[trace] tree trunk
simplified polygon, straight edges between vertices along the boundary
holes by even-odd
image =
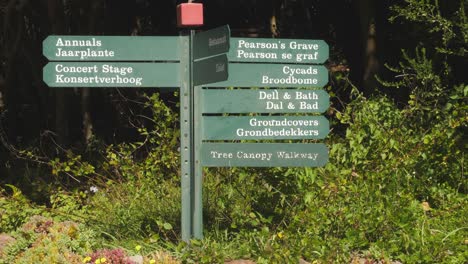
[[[69,100],[69,91],[64,89],[58,89],[54,90],[55,96],[55,128],[57,136],[57,142],[63,146],[67,146],[69,142],[69,114],[67,105]],[[48,16],[51,29],[50,32],[53,34],[60,35],[65,32],[64,27],[64,8],[61,0],[48,0]]]

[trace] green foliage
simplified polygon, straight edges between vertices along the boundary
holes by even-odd
[[[131,183],[123,184],[115,184],[104,187],[94,196],[91,202],[92,210],[90,218],[92,224],[108,238],[117,240],[126,239],[140,239],[150,237],[155,240],[164,239],[168,239],[172,240],[176,238],[173,227],[179,227],[180,207],[180,190],[177,184],[168,182],[159,182],[155,183],[150,180],[142,181],[135,184]]]
[[[39,207],[32,205],[30,201],[24,196],[20,189],[12,185],[7,185],[8,188],[11,189],[12,194],[8,196],[5,190],[0,188],[0,233],[8,233],[14,231],[25,223],[31,216],[36,215],[47,215],[43,207]],[[17,209],[21,208],[21,210]]]
[[[402,122],[412,139],[410,150],[417,155],[409,156],[409,160],[414,161],[414,171],[426,171],[421,177],[426,178],[425,186],[444,183],[466,194],[466,183],[463,179],[463,169],[465,165],[463,136],[466,132],[466,127],[468,122],[467,111],[468,86],[462,82],[460,76],[455,76],[457,64],[452,63],[456,58],[465,56],[467,48],[468,25],[465,10],[465,1],[459,1],[459,6],[455,9],[456,3],[439,5],[439,1],[417,0],[406,0],[404,5],[396,5],[392,8],[394,15],[389,19],[394,22],[400,21],[421,26],[420,31],[426,35],[424,39],[416,49],[414,57],[404,50],[402,60],[398,67],[386,66],[397,75],[398,81],[380,81],[384,86],[409,89],[409,95],[408,106],[400,113],[405,117]]]
[[[131,143],[124,143],[117,145],[109,145],[105,153],[106,161],[103,165],[104,170],[111,176],[117,176],[122,180],[136,180],[144,178],[153,178],[154,180],[171,178],[165,174],[172,174],[177,171],[179,164],[178,140],[180,133],[178,129],[178,115],[162,101],[156,93],[147,99],[146,107],[152,111],[153,117],[146,117],[153,123],[150,129],[143,127],[137,129],[143,139],[142,141]]]
[[[321,190],[314,193],[310,215],[300,216],[305,219],[314,219],[312,226],[305,226],[303,222],[297,227],[304,227],[305,231],[317,236],[316,241],[326,240],[321,249],[334,245],[330,241],[336,240],[337,245],[331,248],[331,252],[368,249],[370,253],[377,248],[382,249],[373,257],[385,256],[391,259],[399,259],[414,263],[416,260],[441,262],[446,260],[445,254],[456,249],[454,258],[463,259],[463,234],[453,240],[452,247],[434,246],[442,243],[443,235],[434,232],[435,228],[445,235],[454,230],[467,227],[465,220],[467,211],[461,207],[467,202],[458,190],[466,191],[466,183],[463,179],[463,165],[462,147],[458,142],[460,138],[450,125],[433,123],[433,128],[429,129],[413,125],[410,109],[400,110],[385,98],[366,99],[360,96],[348,105],[340,120],[348,125],[344,141],[333,145],[330,151],[331,161],[322,171],[318,170],[319,175],[313,177],[323,179],[315,182]],[[421,205],[425,200],[434,208],[430,210],[436,210],[455,221],[445,223],[427,216]],[[326,200],[327,208],[319,207]],[[402,242],[396,248],[395,241]],[[432,140],[423,140],[425,136]]]
[[[466,15],[465,7],[466,1],[462,0],[458,2],[459,6],[457,10],[449,10],[441,8],[441,6],[449,6],[445,4],[440,5],[438,0],[405,0],[403,5],[395,5],[391,7],[393,14],[390,18],[391,23],[400,20],[404,20],[422,28],[417,29],[423,34],[428,34],[424,37],[430,37],[432,46],[440,53],[454,55],[463,56],[467,53],[468,33],[468,21]]]
[[[179,133],[177,129],[178,115],[160,100],[158,94],[149,97],[146,106],[152,111],[153,115],[151,119],[154,125],[150,128],[138,128],[143,140],[135,143],[124,143],[117,145],[110,145],[106,150],[104,155],[106,160],[102,165],[106,177],[101,177],[95,182],[99,190],[91,198],[91,217],[92,221],[100,231],[108,237],[114,239],[127,239],[147,237],[169,239],[173,240],[177,237],[173,229],[179,225],[180,211],[180,202],[179,160],[178,143]]]
[[[97,241],[93,232],[73,222],[55,222],[51,219],[39,216],[34,216],[19,230],[14,233],[15,242],[7,246],[6,251],[6,255],[0,262],[7,264],[16,263],[20,264],[25,263],[81,263],[82,256],[93,247]]]
[[[428,111],[440,105],[445,99],[444,93],[447,92],[447,87],[442,84],[442,78],[434,69],[433,61],[429,59],[425,47],[415,49],[416,51],[415,58],[411,58],[407,52],[403,51],[403,59],[398,68],[391,67],[387,65],[387,68],[394,72],[399,80],[395,82],[386,82],[381,80],[381,83],[388,87],[405,88],[409,88],[411,92],[408,104],[415,109]],[[433,114],[437,115],[438,113]]]
[[[76,190],[72,192],[67,192],[60,188],[58,188],[55,192],[51,194],[50,199],[50,210],[52,215],[56,221],[65,221],[70,220],[80,222],[82,222],[84,218],[89,217],[89,195],[87,191]]]
[[[404,0],[405,4],[392,6],[393,15],[390,19],[393,23],[400,22],[417,26],[413,32],[423,34],[413,56],[407,51],[403,51],[402,60],[397,67],[387,65],[387,68],[396,74],[394,81],[380,81],[385,86],[409,89],[410,95],[408,103],[413,112],[420,109],[424,115],[418,115],[424,118],[440,118],[441,110],[448,101],[448,95],[454,86],[463,85],[461,76],[455,76],[456,68],[459,72],[464,65],[455,63],[457,59],[465,57],[468,47],[468,23],[465,11],[465,1],[459,1],[459,9],[454,9],[455,3],[439,5],[439,0]]]
[[[94,174],[95,170],[94,166],[82,160],[82,155],[74,155],[71,151],[67,151],[66,156],[63,162],[58,158],[52,159],[54,160],[49,161],[49,164],[52,169],[52,175],[58,175],[62,173],[67,175],[74,179],[78,177],[88,176]]]
[[[233,233],[226,230],[222,231],[218,230],[209,233],[202,241],[192,240],[190,246],[183,243],[179,245],[177,249],[181,254],[180,258],[186,263],[221,263],[225,261],[240,259],[251,259],[258,263],[295,263],[299,260],[298,256],[291,251],[291,241],[284,232],[272,232],[266,227],[256,230],[244,230]]]

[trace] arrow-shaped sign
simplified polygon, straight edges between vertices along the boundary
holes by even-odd
[[[43,68],[43,81],[50,87],[179,87],[179,63],[114,63],[92,62],[50,62]]]

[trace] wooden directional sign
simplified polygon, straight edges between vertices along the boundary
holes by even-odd
[[[158,37],[156,36],[60,36],[56,35],[47,37],[43,42],[43,54],[51,61],[180,61],[179,37],[173,36]]]
[[[179,87],[179,63],[114,63],[92,62],[51,62],[46,65],[43,70],[43,80],[50,87]]]
[[[283,63],[316,64],[322,64],[329,58],[329,46],[322,40],[287,39],[248,38],[231,38],[231,47],[228,56],[229,62],[260,62]]]
[[[328,161],[328,148],[323,143],[313,144],[300,144],[278,143],[218,143],[204,142],[201,147],[202,165],[209,167],[320,167],[325,165]]]
[[[224,81],[228,79],[228,62],[226,54],[222,54],[217,56],[202,60],[196,61],[194,62],[193,73],[193,81],[194,85],[200,85],[217,82]]]
[[[322,90],[290,89],[201,89],[202,96],[201,111],[204,113],[324,113],[329,107],[329,96],[326,91]]]
[[[217,28],[195,34],[193,40],[193,56],[195,60],[212,56],[218,55],[229,51],[230,43],[230,30],[228,24]]]
[[[207,87],[305,87],[320,88],[324,86],[328,83],[328,70],[323,66],[306,65],[284,64],[267,64],[235,63],[229,63],[229,76],[226,81],[204,85]]]
[[[202,140],[244,140],[251,139],[255,140],[278,139],[323,139],[329,134],[329,122],[325,117],[321,116],[204,116],[202,124]]]

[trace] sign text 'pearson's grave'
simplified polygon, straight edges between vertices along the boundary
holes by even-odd
[[[231,48],[228,54],[229,61],[236,62],[260,62],[283,63],[317,64],[323,63],[328,59],[329,53],[329,46],[322,40],[287,39],[248,38],[231,38]]]

